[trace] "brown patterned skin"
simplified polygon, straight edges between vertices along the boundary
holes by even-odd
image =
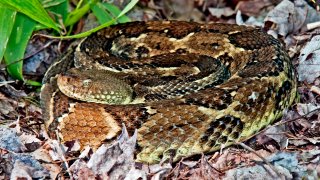
[[[284,109],[292,104],[296,93],[296,79],[290,60],[281,43],[277,40],[256,28],[225,24],[201,24],[188,22],[168,21],[156,21],[152,22],[136,22],[117,25],[101,30],[82,41],[75,51],[71,51],[64,58],[53,65],[48,72],[44,81],[45,85],[41,93],[41,100],[44,107],[44,114],[49,132],[54,136],[57,129],[63,141],[79,140],[82,145],[90,145],[96,148],[103,141],[107,142],[115,139],[121,132],[122,124],[125,124],[131,134],[138,128],[137,161],[148,163],[157,163],[162,159],[167,160],[171,158],[175,161],[196,154],[211,152],[245,139],[268,125],[281,116]],[[121,91],[111,104],[101,104],[101,99],[111,99],[115,93],[113,89]],[[85,103],[77,94],[83,94],[94,98]],[[80,100],[76,100],[66,96],[60,90],[69,94]],[[49,81],[55,74],[59,74],[58,79],[53,78]],[[73,64],[77,69],[68,70]],[[95,85],[94,79],[102,80]],[[81,90],[76,89],[79,85]],[[104,77],[109,80],[104,81]]]

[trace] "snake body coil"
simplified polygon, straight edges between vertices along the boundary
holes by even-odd
[[[138,128],[137,161],[152,163],[171,158],[175,161],[187,156],[214,151],[247,138],[282,116],[283,110],[292,104],[296,93],[296,81],[294,71],[290,60],[281,43],[269,35],[255,28],[242,26],[223,24],[203,24],[187,22],[169,21],[156,21],[152,22],[136,22],[117,25],[98,31],[81,42],[78,47],[52,66],[47,73],[44,80],[45,84],[41,93],[41,101],[44,108],[44,114],[49,132],[54,136],[57,129],[63,141],[79,140],[82,145],[99,146],[102,141],[114,140],[121,132],[122,122],[131,134]]]

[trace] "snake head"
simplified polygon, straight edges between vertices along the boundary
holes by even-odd
[[[65,73],[58,75],[57,79],[57,83],[60,90],[63,93],[67,96],[78,100],[106,104],[122,104],[131,102],[132,96],[133,91],[130,86],[120,79],[108,74],[103,70],[87,70],[71,69]]]

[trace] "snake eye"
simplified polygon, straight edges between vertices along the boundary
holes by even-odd
[[[92,81],[91,79],[85,79],[87,80],[83,80],[83,86],[85,87],[89,87],[89,86]]]

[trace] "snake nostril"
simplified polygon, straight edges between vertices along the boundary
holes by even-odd
[[[86,80],[82,80],[84,81],[82,82],[84,87],[89,87],[92,81],[91,79],[84,79]]]

